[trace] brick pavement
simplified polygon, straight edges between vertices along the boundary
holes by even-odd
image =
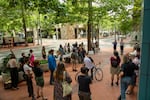
[[[102,48],[100,52],[94,55],[91,55],[94,59],[97,64],[100,60],[102,64],[102,68],[104,73],[104,77],[102,81],[98,82],[94,81],[92,85],[91,86],[92,96],[92,100],[117,100],[118,95],[119,97],[120,87],[118,86],[113,86],[113,88],[110,84],[110,74],[109,70],[110,66],[109,65],[109,58],[112,54],[112,48],[108,48],[104,49]],[[2,83],[0,83],[0,100],[32,100],[28,96],[26,88],[26,84],[25,82],[21,82],[19,85],[19,90],[5,90],[3,87]],[[48,100],[53,100],[53,86],[49,85],[49,72],[45,72],[44,75],[45,82],[44,93],[48,98]],[[66,64],[66,67],[73,80],[72,84],[73,88],[73,93],[72,97],[73,99],[71,100],[78,100],[77,89],[77,84],[74,79],[74,77],[76,73],[74,72],[72,72],[71,64]],[[127,95],[127,100],[137,100],[137,92],[138,88],[137,85],[134,89],[134,93],[131,95]],[[125,52],[128,52],[132,50],[132,48],[125,48]],[[78,71],[82,65],[80,63],[78,66]],[[35,81],[34,84],[35,86]],[[40,98],[39,100],[41,100]]]

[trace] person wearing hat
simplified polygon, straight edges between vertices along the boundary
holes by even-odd
[[[82,74],[78,76],[79,89],[78,92],[79,100],[91,100],[91,94],[90,85],[92,82],[92,80],[90,76],[88,76],[88,71],[89,69],[85,67],[81,67],[81,72]]]

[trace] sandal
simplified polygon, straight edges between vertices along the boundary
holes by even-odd
[[[47,97],[43,97],[42,100],[48,100]]]
[[[37,99],[41,97],[42,96],[38,96],[36,97]]]
[[[132,92],[130,91],[126,91],[126,94],[130,95]]]

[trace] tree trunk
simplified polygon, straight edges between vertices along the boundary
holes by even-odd
[[[89,7],[88,14],[88,30],[87,37],[88,47],[88,51],[92,50],[91,49],[91,40],[92,26],[92,1],[90,0],[88,0],[88,9]]]
[[[27,35],[26,27],[25,14],[23,13],[25,13],[24,0],[22,0],[22,8],[21,6],[22,10],[22,20],[23,26],[25,37],[25,46],[28,46]]]

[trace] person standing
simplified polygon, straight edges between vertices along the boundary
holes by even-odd
[[[17,62],[16,58],[14,54],[11,54],[11,56],[7,64],[8,65],[6,66],[10,68],[10,73],[12,85],[12,89],[16,89],[14,90],[19,89],[18,86],[18,71]]]
[[[35,79],[37,87],[37,98],[42,97],[42,100],[48,100],[46,99],[48,98],[44,97],[43,92],[44,83],[43,72],[41,68],[40,69],[40,64],[39,60],[35,60],[33,63],[34,65],[33,70],[35,77]]]
[[[29,64],[32,68],[34,65],[33,64],[35,57],[33,53],[33,51],[34,50],[30,49],[29,54],[29,60],[30,64]]]
[[[19,60],[19,71],[23,71],[23,69],[24,61],[26,57],[24,52],[21,53],[21,58]]]
[[[117,86],[118,84],[119,79],[120,65],[119,67],[121,60],[117,51],[114,51],[113,55],[110,59],[110,63],[111,65],[110,69],[111,77],[111,86],[113,86],[114,77],[116,74],[117,78],[117,81],[115,82]]]
[[[71,52],[70,43],[68,43],[67,46],[67,52],[70,53]]]
[[[113,48],[115,52],[117,48],[117,42],[116,39],[113,43]]]
[[[81,72],[82,74],[78,76],[79,89],[78,92],[79,100],[91,100],[91,94],[90,85],[92,82],[91,78],[92,77],[88,76],[88,68],[84,67],[81,67]]]
[[[63,62],[64,60],[63,56],[60,51],[57,51],[57,62]]]
[[[60,62],[59,62],[57,66],[57,68],[54,73],[54,78],[55,82],[54,87],[54,100],[72,100],[71,95],[73,94],[70,94],[66,96],[63,97],[63,89],[62,84],[64,80],[68,82],[70,85],[72,81],[72,80],[68,72],[66,71],[64,63]]]
[[[63,55],[65,54],[65,52],[63,47],[60,43],[59,50],[62,56]]]
[[[124,44],[123,39],[121,39],[120,44],[120,54],[123,55],[124,49]]]
[[[24,77],[26,81],[27,85],[27,86],[29,97],[32,97],[32,100],[35,100],[33,87],[32,76],[33,78],[32,73],[32,68],[28,65],[30,64],[28,56],[27,58],[26,56],[23,68],[24,70],[24,74],[25,72]]]
[[[72,71],[77,71],[77,67],[76,69],[77,65],[77,60],[78,56],[74,48],[72,53],[71,54],[71,55],[72,65],[73,63],[72,67]]]
[[[43,59],[46,59],[46,53],[45,46],[43,46],[42,49],[42,55]]]
[[[51,73],[50,76],[50,85],[53,85],[54,81],[53,73],[56,68],[56,60],[54,56],[54,50],[52,48],[49,52],[48,59],[48,66]]]

